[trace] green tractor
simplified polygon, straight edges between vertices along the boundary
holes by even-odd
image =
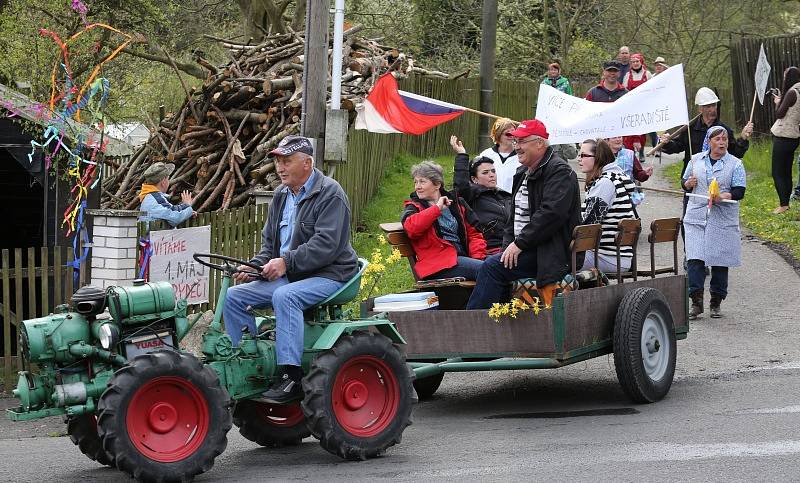
[[[195,254],[196,262],[224,272],[214,317],[203,338],[201,358],[180,350],[180,343],[199,317],[189,320],[186,300],[176,300],[170,283],[137,283],[130,287],[111,287],[104,291],[87,285],[73,295],[71,307],[63,305],[47,317],[24,321],[21,342],[24,365],[14,394],[22,404],[8,411],[8,418],[21,421],[63,414],[70,438],[86,456],[104,465],[114,466],[141,481],[186,481],[210,469],[227,444],[227,433],[234,423],[245,438],[263,446],[294,445],[313,434],[327,451],[346,459],[359,460],[374,457],[400,441],[416,399],[412,372],[397,347],[405,342],[391,322],[383,317],[352,319],[345,316],[341,307],[356,297],[367,261],[359,260],[360,272],[328,299],[306,311],[303,390],[305,399],[293,405],[272,405],[255,400],[276,377],[275,318],[258,317],[258,334],[245,334],[238,349],[233,347],[220,322],[226,292],[239,265],[251,266],[256,275],[261,267],[221,255]]]

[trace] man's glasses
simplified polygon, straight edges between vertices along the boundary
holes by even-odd
[[[512,146],[516,147],[516,146],[520,145],[533,141],[537,140],[537,138],[532,138],[534,139],[520,140],[516,139],[512,140]]]

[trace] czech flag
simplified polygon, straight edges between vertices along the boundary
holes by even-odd
[[[380,133],[400,133],[420,135],[438,125],[454,119],[466,111],[464,107],[403,91],[398,90],[398,85],[395,78],[390,72],[380,77],[371,91],[357,110],[356,129],[365,129],[371,132]]]

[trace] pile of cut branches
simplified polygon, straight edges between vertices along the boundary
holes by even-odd
[[[201,88],[189,90],[181,109],[161,121],[147,142],[125,163],[103,180],[101,203],[104,208],[135,209],[139,203],[137,195],[143,181],[143,173],[151,163],[161,161],[175,164],[176,168],[170,178],[169,194],[176,203],[180,192],[187,189],[193,193],[195,210],[203,212],[242,206],[251,202],[251,192],[255,189],[275,189],[280,183],[273,164],[266,156],[285,136],[299,133],[301,112],[304,36],[294,32],[268,38],[258,45],[246,45],[223,39],[215,39],[229,50],[232,61],[220,69],[200,57],[194,59],[210,72]],[[351,123],[355,118],[355,106],[368,92],[379,76],[388,71],[396,71],[400,77],[411,73],[448,78],[447,74],[416,67],[412,59],[394,48],[382,45],[378,41],[356,37],[360,27],[353,27],[345,32],[342,85],[342,108],[350,111]]]

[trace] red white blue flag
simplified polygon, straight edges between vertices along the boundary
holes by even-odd
[[[380,133],[402,133],[420,135],[438,125],[456,118],[465,111],[464,107],[411,93],[399,90],[396,79],[390,72],[380,77],[373,88],[357,111],[356,129],[365,129],[371,132]]]

